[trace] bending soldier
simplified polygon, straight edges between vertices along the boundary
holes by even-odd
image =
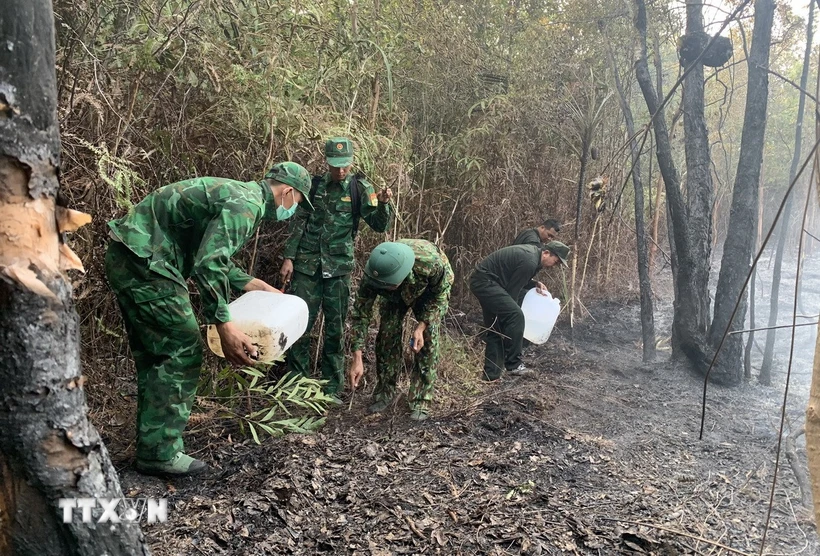
[[[492,253],[478,264],[470,280],[470,289],[480,302],[483,312],[486,345],[484,367],[484,379],[491,381],[499,379],[505,370],[515,374],[522,374],[528,371],[521,361],[524,321],[523,313],[516,300],[522,287],[531,282],[541,268],[549,268],[560,262],[566,266],[570,248],[558,241],[552,241],[543,246],[527,245],[508,246]],[[541,282],[537,282],[538,292],[542,293],[546,288]]]
[[[353,146],[349,139],[338,137],[326,141],[325,154],[330,169],[320,178],[316,179],[310,194],[315,211],[299,211],[290,226],[290,236],[285,245],[284,260],[280,273],[285,283],[291,282],[291,292],[305,300],[309,309],[308,331],[313,328],[320,309],[324,312],[324,340],[321,361],[321,377],[328,382],[324,390],[333,397],[335,403],[341,403],[337,395],[343,388],[344,358],[343,334],[350,296],[350,277],[354,264],[354,241],[360,215],[371,228],[378,232],[385,232],[390,224],[391,211],[388,203],[393,194],[388,187],[376,194],[369,182],[350,172],[353,159]],[[307,333],[291,347],[287,357],[289,371],[309,376],[311,334]]]
[[[443,318],[447,310],[454,275],[446,255],[430,242],[416,239],[403,239],[396,242],[385,242],[376,247],[369,257],[352,311],[352,343],[353,358],[349,371],[351,385],[355,388],[364,372],[362,354],[376,298],[381,296],[380,315],[380,326],[376,342],[376,366],[377,382],[374,393],[374,403],[367,409],[371,413],[381,412],[389,406],[396,394],[396,384],[403,356],[402,332],[405,315],[411,308],[418,322],[411,339],[411,349],[415,355],[410,382],[409,400],[412,420],[423,420],[427,418],[436,378],[436,369],[439,358],[439,336]]]
[[[172,476],[195,474],[206,469],[206,464],[185,454],[182,435],[191,412],[203,358],[201,334],[192,309],[186,280],[191,277],[197,285],[206,322],[216,325],[226,358],[233,364],[251,365],[257,352],[251,340],[233,325],[228,307],[230,291],[278,290],[240,270],[231,260],[264,220],[283,220],[292,215],[300,201],[309,206],[310,176],[303,167],[293,162],[277,163],[259,182],[241,182],[223,178],[203,177],[167,185],[149,194],[123,218],[109,222],[111,241],[108,245],[105,262],[106,274],[122,313],[136,367],[138,388],[136,467],[141,473]]]

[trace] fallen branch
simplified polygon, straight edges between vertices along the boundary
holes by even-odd
[[[630,524],[637,526],[643,526],[681,536],[695,540],[720,548],[729,552],[743,556],[752,556],[751,554],[729,547],[718,542],[688,533],[649,523],[631,521],[623,519],[603,518],[599,518],[604,521]]]
[[[787,436],[784,440],[784,448],[788,461],[793,472],[801,493],[800,502],[803,507],[811,509],[812,505],[811,488],[807,474],[797,455],[795,444],[796,440],[805,433],[805,425],[792,435]]]

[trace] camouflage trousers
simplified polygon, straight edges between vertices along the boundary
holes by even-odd
[[[373,396],[376,401],[390,401],[395,397],[398,377],[402,366],[404,350],[403,335],[403,323],[410,307],[402,303],[392,302],[382,298],[380,302],[380,326],[376,341],[376,365],[377,381]],[[418,354],[414,354],[414,362],[410,377],[410,388],[408,398],[411,409],[426,409],[433,397],[434,387],[437,375],[436,371],[440,350],[440,323],[429,324],[424,334],[424,345]],[[417,317],[419,312],[414,308],[414,313]]]
[[[187,288],[148,269],[148,261],[138,257],[120,242],[112,241],[108,247],[105,260],[106,273],[110,287],[116,295],[123,318],[136,368],[138,392],[137,401],[137,459],[150,460],[168,460],[184,449],[182,434],[187,424],[194,400],[203,359],[202,339],[191,305]]]
[[[335,393],[344,389],[344,326],[347,315],[350,295],[350,275],[327,278],[323,278],[320,269],[312,276],[298,272],[294,272],[289,293],[299,296],[308,304],[309,318],[306,332],[290,349],[287,356],[287,361],[290,372],[310,376],[310,360],[311,332],[315,324],[320,308],[324,315],[324,340],[321,358],[321,377],[328,382],[324,389],[328,393]]]

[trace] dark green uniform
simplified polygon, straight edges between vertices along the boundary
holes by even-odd
[[[454,275],[446,255],[430,242],[414,239],[404,239],[396,241],[410,246],[415,254],[415,260],[412,270],[395,291],[372,287],[366,278],[362,280],[351,313],[351,347],[354,351],[363,350],[376,299],[381,295],[380,316],[380,325],[376,343],[376,361],[377,381],[374,397],[376,401],[389,401],[395,397],[397,380],[401,365],[403,351],[402,334],[405,315],[412,308],[416,320],[427,323],[424,346],[415,356],[409,395],[411,409],[425,409],[432,399],[439,353],[440,331],[442,320],[447,311]]]
[[[187,423],[193,403],[202,363],[202,339],[191,305],[186,281],[190,277],[197,286],[206,323],[218,323],[230,321],[228,305],[231,289],[239,291],[253,278],[235,266],[231,258],[253,234],[262,221],[276,219],[276,207],[270,187],[263,182],[242,182],[220,178],[203,177],[168,185],[149,194],[123,218],[109,222],[111,241],[106,254],[106,275],[120,305],[136,367],[138,388],[137,459],[168,460],[183,450],[182,433]]]
[[[486,346],[484,368],[485,379],[497,380],[505,370],[515,369],[521,362],[521,357],[524,326],[524,317],[520,307],[516,300],[522,288],[529,283],[541,268],[541,248],[534,245],[514,245],[497,250],[479,263],[470,279],[470,289],[480,302],[483,312]]]
[[[537,229],[538,228],[532,228],[521,231],[515,239],[512,245],[535,245],[540,247],[542,245],[542,241]],[[520,307],[523,303],[523,299],[527,292],[535,286],[531,281],[523,287],[517,297],[518,303]]]
[[[313,197],[314,212],[309,212],[299,208],[290,225],[290,236],[285,245],[284,258],[293,260],[294,270],[290,292],[305,300],[309,309],[308,331],[313,329],[320,307],[324,313],[324,340],[321,364],[322,378],[328,381],[326,392],[334,393],[342,389],[344,373],[343,333],[350,295],[350,274],[354,266],[353,211],[350,189],[352,173],[341,183],[332,183],[328,172],[317,185]],[[391,213],[389,205],[379,203],[373,186],[365,180],[359,180],[361,199],[361,217],[376,232],[385,232],[389,226]],[[292,346],[287,357],[290,371],[309,376],[311,334],[307,333]]]
[[[542,243],[540,236],[538,232],[537,228],[531,228],[522,231],[518,234],[513,242],[513,245],[535,245],[540,247]]]

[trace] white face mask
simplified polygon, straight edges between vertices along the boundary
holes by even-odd
[[[287,219],[291,217],[297,210],[298,206],[293,195],[293,189],[290,189],[289,193],[290,193],[293,200],[292,204],[290,208],[286,208],[283,206],[285,193],[283,192],[281,199],[282,204],[278,205],[276,211],[276,216],[278,221],[282,221]]]

